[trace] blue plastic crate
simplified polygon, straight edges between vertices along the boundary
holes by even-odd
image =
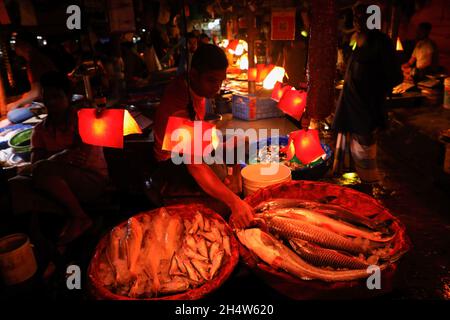
[[[249,95],[233,94],[232,101],[232,113],[234,117],[245,120],[256,120],[268,118],[279,117],[283,116],[282,111],[277,108],[277,102],[273,100],[268,96],[253,95]]]

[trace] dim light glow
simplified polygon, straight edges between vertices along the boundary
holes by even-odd
[[[229,44],[229,40],[227,39],[223,39],[219,45],[220,47],[227,48]]]
[[[270,72],[275,66],[271,64],[267,65],[263,64],[257,64],[257,77],[256,82],[263,82],[263,81],[267,76]]]
[[[302,36],[306,38],[307,36],[308,38],[308,32],[306,30],[302,30],[301,33]]]
[[[396,51],[402,51],[404,50],[402,44],[400,40],[400,37],[398,37],[396,43]]]
[[[257,68],[253,67],[248,69],[248,81],[256,81],[257,77]]]
[[[247,54],[243,55],[242,55],[239,60],[239,66],[241,70],[247,70],[248,68],[249,63]]]
[[[282,82],[284,77],[285,71],[285,69],[277,66],[272,69],[264,80],[263,83],[263,88],[268,89],[273,89],[276,83],[278,82]]]
[[[362,182],[356,172],[348,172],[343,174],[339,180],[340,184],[345,185],[352,185],[357,184]]]
[[[123,135],[125,136],[131,134],[141,134],[142,130],[141,129],[136,121],[128,111],[129,110],[125,110],[124,112],[123,125]]]
[[[349,46],[353,49],[351,50],[355,50],[357,45],[357,41],[355,37],[352,37],[350,41]]]
[[[244,52],[244,47],[240,42],[237,46],[235,51],[234,52],[235,55],[237,56],[241,56]]]

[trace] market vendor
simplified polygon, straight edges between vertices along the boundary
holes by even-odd
[[[416,33],[417,42],[411,57],[408,62],[402,65],[402,69],[404,74],[405,79],[407,79],[419,81],[423,79],[427,73],[434,73],[438,65],[438,53],[436,45],[429,37],[432,27],[431,23],[424,22],[419,24]]]
[[[387,112],[385,106],[385,99],[394,86],[402,82],[402,76],[400,68],[395,61],[395,52],[391,40],[379,30],[369,30],[366,23],[367,19],[367,5],[359,3],[353,7],[354,15],[354,24],[357,31],[357,45],[349,59],[343,88],[336,109],[333,126],[336,131],[350,134],[350,147],[357,173],[363,183],[364,188],[369,192],[379,195],[387,195],[388,191],[382,184],[378,170],[376,158],[377,150],[377,132],[387,125]]]
[[[224,176],[219,173],[219,177],[211,167],[205,164],[187,164],[175,165],[172,161],[170,152],[162,151],[162,146],[166,127],[170,116],[176,116],[191,119],[194,113],[197,120],[203,120],[205,116],[205,98],[213,98],[220,88],[223,81],[226,77],[226,71],[228,63],[225,53],[217,46],[210,44],[204,44],[198,48],[192,58],[192,64],[189,72],[190,92],[192,99],[192,110],[189,110],[189,96],[185,75],[181,75],[172,81],[167,87],[155,116],[154,137],[155,135],[154,155],[161,169],[165,171],[167,175],[175,175],[184,169],[207,194],[223,202],[230,208],[232,213],[231,217],[237,227],[243,227],[249,224],[252,219],[252,208],[228,188],[223,182]],[[179,180],[184,179],[180,176],[176,176]]]
[[[70,99],[71,95],[70,82],[65,75],[57,72],[52,72],[42,75],[41,82],[43,100],[48,111],[48,117],[33,129],[31,141],[31,160],[30,175],[21,175],[10,180],[13,209],[15,214],[20,214],[41,209],[40,204],[35,202],[37,194],[45,196],[45,200],[50,199],[61,206],[66,219],[66,223],[59,237],[59,244],[64,245],[72,241],[89,229],[92,225],[91,219],[84,211],[81,204],[95,199],[101,195],[107,184],[108,178],[107,167],[102,148],[83,144],[78,134],[76,109],[71,105]]]
[[[12,102],[7,105],[7,110],[10,111],[32,102],[40,97],[41,91],[40,78],[44,73],[57,70],[57,69],[53,62],[38,49],[35,36],[27,32],[19,32],[15,38],[15,51],[17,55],[22,57],[26,60],[27,66],[27,75],[30,85],[30,89],[22,95],[19,99]],[[12,117],[12,123],[16,119],[21,119],[23,115],[16,112]]]

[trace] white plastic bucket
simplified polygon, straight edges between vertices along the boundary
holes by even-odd
[[[24,281],[32,277],[35,273],[37,269],[37,266],[35,258],[28,236],[24,234],[19,233],[0,238],[0,275],[3,281],[7,285],[13,285]]]
[[[244,195],[246,196],[251,194],[262,188],[272,185],[292,180],[291,179],[291,172],[290,168],[282,164],[265,164],[260,163],[249,165],[242,170],[241,173],[243,180],[243,187]],[[272,170],[270,166],[274,166]]]

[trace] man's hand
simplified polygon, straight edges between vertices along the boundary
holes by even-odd
[[[253,220],[254,216],[253,215],[253,210],[248,203],[240,199],[239,198],[231,207],[232,213],[230,219],[231,224],[235,228],[244,228],[250,225],[250,224]]]

